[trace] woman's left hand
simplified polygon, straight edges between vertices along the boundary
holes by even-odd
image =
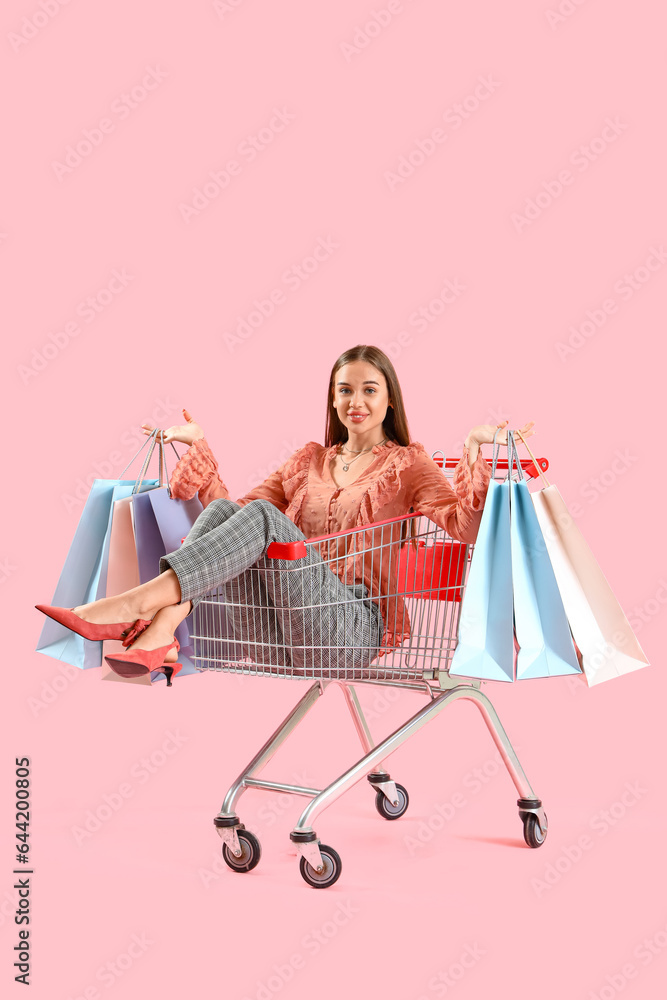
[[[480,445],[486,443],[493,443],[494,436],[498,430],[499,432],[496,440],[496,444],[507,445],[507,431],[508,421],[506,420],[497,425],[486,424],[477,426],[471,429],[466,439],[465,443],[468,448],[473,444]],[[516,431],[519,442],[518,433],[520,433],[524,438],[528,438],[534,434],[534,421],[530,421]]]

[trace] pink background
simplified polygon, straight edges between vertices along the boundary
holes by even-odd
[[[6,603],[0,923],[2,982],[13,984],[14,757],[32,757],[32,998],[222,995],[233,998],[369,996],[406,1000],[437,996],[658,997],[667,972],[662,633],[667,589],[660,497],[664,371],[658,353],[665,284],[664,18],[657,4],[511,0],[507,3],[231,1],[189,4],[8,0],[2,8],[4,181],[0,224],[6,337],[2,593]],[[316,893],[302,882],[288,836],[303,803],[257,792],[243,797],[241,816],[264,844],[261,865],[245,877],[224,870],[212,819],[230,783],[303,690],[295,681],[208,675],[149,688],[100,683],[100,671],[74,672],[34,652],[42,622],[32,605],[50,600],[81,511],[82,482],[123,471],[143,420],[170,426],[186,405],[204,427],[233,496],[239,496],[308,440],[323,440],[326,379],[336,356],[355,343],[375,343],[392,354],[401,379],[414,440],[456,455],[470,426],[482,422],[537,420],[536,443],[632,622],[653,667],[593,689],[567,679],[485,687],[551,820],[547,843],[537,852],[523,846],[515,790],[474,707],[452,707],[394,754],[390,770],[410,790],[411,808],[398,823],[382,822],[363,781],[317,820],[317,832],[343,856],[343,875],[333,889]],[[266,773],[288,781],[327,782],[357,758],[356,737],[333,688]],[[392,731],[422,700],[361,688],[377,736]],[[273,291],[278,303],[245,340],[225,338]],[[76,839],[87,813],[121,797],[121,804],[94,834]],[[419,329],[409,317],[424,307],[430,317]],[[297,271],[319,243],[321,260]],[[260,149],[250,161],[248,139],[260,134]],[[211,181],[233,159],[237,173]]]

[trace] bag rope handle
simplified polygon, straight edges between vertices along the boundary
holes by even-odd
[[[141,453],[145,447],[149,444],[154,436],[154,431],[146,439],[135,454],[129,461],[126,466],[120,474],[119,479],[122,479],[127,470],[137,458]],[[152,447],[154,448],[154,443]]]
[[[495,432],[492,445],[493,449],[492,454],[492,467],[491,478],[495,480],[496,472],[496,468],[500,453],[501,444],[499,442],[496,446],[496,438],[501,428],[499,426]],[[508,451],[508,464],[509,462],[509,449]],[[508,439],[508,445],[509,443],[509,437]]]
[[[535,457],[526,440],[523,436],[520,431],[517,430],[516,432],[527,450],[533,462],[534,466],[538,471],[540,476],[544,481],[547,487],[550,487],[551,485],[544,472],[541,468],[537,458]]]
[[[169,479],[163,440],[161,436],[163,432],[156,428],[147,436],[146,440],[127,464],[118,477],[122,480],[127,470],[142,452],[146,446],[150,446],[141,466],[138,477],[136,478],[133,493],[139,492],[156,446],[158,446],[158,481],[160,487],[166,486],[170,497]],[[178,462],[181,457],[173,443],[169,442]]]
[[[148,469],[156,444],[158,440],[157,436],[159,432],[155,429],[150,436],[151,445],[148,452],[132,491],[132,495],[139,493]],[[162,486],[161,473],[161,468],[159,468],[158,479],[159,486]]]

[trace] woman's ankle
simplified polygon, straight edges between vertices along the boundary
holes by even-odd
[[[159,610],[154,617],[154,621],[162,627],[166,626],[171,628],[175,628],[190,614],[192,607],[191,601],[187,601],[182,604],[173,605]]]

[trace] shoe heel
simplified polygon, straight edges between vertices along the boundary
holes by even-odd
[[[183,664],[177,663],[172,664],[165,664],[159,669],[165,673],[167,683],[167,687],[172,686],[172,677],[181,670]]]

